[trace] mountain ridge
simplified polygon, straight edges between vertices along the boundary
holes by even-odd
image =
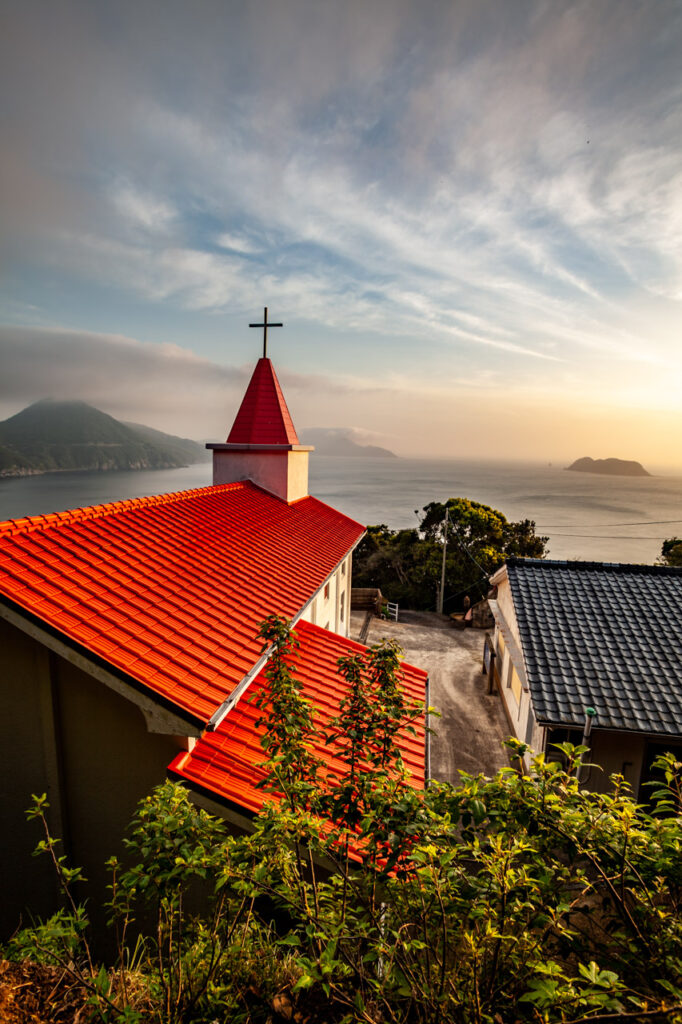
[[[204,450],[197,442],[167,434],[142,425],[124,423],[82,401],[58,401],[43,398],[0,423],[0,477],[13,477],[64,471],[101,471],[162,469],[183,467],[206,458]]]
[[[386,448],[375,445],[361,444],[352,438],[352,428],[310,428],[302,432],[303,443],[314,445],[318,454],[325,456],[343,456],[367,458],[386,458],[395,459],[400,458],[395,453]]]

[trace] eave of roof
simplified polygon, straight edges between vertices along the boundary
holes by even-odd
[[[266,776],[262,765],[266,756],[259,742],[264,729],[255,725],[262,714],[252,703],[256,694],[269,688],[263,671],[251,685],[248,692],[230,712],[215,732],[204,734],[191,751],[179,754],[168,767],[170,773],[212,798],[254,814],[261,809],[266,799],[277,799],[256,786]],[[292,660],[294,676],[303,684],[303,696],[312,703],[319,736],[314,752],[321,760],[325,770],[334,775],[345,775],[346,767],[334,753],[333,747],[325,744],[323,734],[332,719],[338,714],[340,702],[346,691],[346,684],[337,671],[338,658],[351,653],[361,653],[366,647],[306,622],[300,622],[293,631],[301,643]],[[423,788],[425,780],[425,731],[423,723],[415,723],[415,735],[403,734],[399,736],[399,744],[410,784],[416,788]],[[401,666],[402,684],[408,701],[424,701],[427,674],[422,670],[403,662]]]
[[[539,724],[582,727],[587,706],[596,708],[595,728],[670,736],[682,736],[682,569],[656,566],[512,559],[506,563],[534,713]]]
[[[295,617],[365,530],[361,525],[309,496],[289,505],[247,481],[0,523],[0,598],[127,678],[192,719],[206,722],[258,660],[261,645],[256,635],[259,623],[271,613]]]

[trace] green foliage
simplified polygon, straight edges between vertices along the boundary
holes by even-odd
[[[270,685],[292,728],[278,730],[273,710],[263,706],[269,790],[276,799],[266,804],[249,835],[229,836],[225,824],[197,809],[182,786],[166,783],[141,803],[127,839],[127,867],[112,861],[111,916],[119,938],[119,961],[106,970],[92,962],[70,888],[79,876],[68,873],[46,831],[41,851],[54,859],[68,907],[51,926],[58,937],[53,951],[82,987],[92,1012],[105,1021],[187,1022],[300,1020],[378,1024],[553,1024],[658,1021],[682,1023],[682,765],[670,755],[659,757],[651,808],[635,804],[621,775],[608,795],[581,790],[574,771],[584,749],[561,744],[560,757],[536,756],[528,773],[505,768],[492,779],[466,774],[460,787],[433,784],[423,793],[410,788],[404,777],[396,736],[423,710],[407,704],[398,684],[399,653],[391,644],[340,662],[348,693],[325,739],[346,769],[337,777],[316,766],[318,799],[310,794],[310,710],[297,692],[291,674],[291,640],[285,620],[270,619],[261,634],[274,651]],[[51,941],[40,925],[13,946],[14,955],[42,953]],[[516,759],[529,752],[524,743],[508,742]],[[44,824],[44,797],[31,812]],[[305,767],[299,773],[293,760],[299,752]],[[141,936],[131,953],[131,932]]]
[[[264,674],[269,683],[268,690],[257,690],[254,700],[256,707],[265,713],[256,721],[257,728],[264,727],[261,744],[268,759],[269,772],[262,787],[284,796],[293,808],[299,803],[308,804],[314,801],[317,790],[316,780],[319,764],[311,750],[314,733],[312,706],[303,696],[301,686],[293,674],[290,663],[299,644],[287,620],[274,614],[261,624],[258,635],[264,642],[262,653],[271,652]]]
[[[463,498],[451,498],[445,503],[433,502],[424,507],[418,528],[393,531],[384,525],[370,527],[354,554],[354,585],[361,587],[378,587],[390,599],[416,609],[434,608],[441,578],[445,511],[448,510],[445,610],[452,611],[459,607],[465,592],[476,599],[488,590],[487,578],[510,556],[543,558],[548,537],[537,537],[532,520],[510,523],[502,513],[486,505]]]
[[[64,958],[71,960],[78,954],[84,933],[88,926],[88,921],[85,908],[79,907],[75,913],[62,908],[44,921],[40,921],[15,933],[4,947],[4,956],[9,960],[18,962],[28,958],[36,963],[52,965],[59,962]]]
[[[682,567],[682,538],[674,537],[663,541],[661,553],[661,561],[665,564],[676,567]]]

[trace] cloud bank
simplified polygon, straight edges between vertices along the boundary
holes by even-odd
[[[41,374],[42,361],[53,364],[52,387],[81,387],[105,399],[114,356],[125,350],[134,373],[117,399],[138,420],[204,392],[206,409],[236,377],[221,364],[242,367],[252,351],[241,328],[267,303],[292,328],[276,359],[301,381],[300,408],[310,423],[323,424],[325,414],[376,431],[367,393],[408,395],[404,427],[390,419],[384,431],[427,449],[444,429],[460,429],[456,409],[531,404],[545,419],[541,437],[553,437],[588,408],[594,425],[634,407],[643,430],[659,406],[676,431],[682,430],[682,159],[682,81],[679,74],[682,10],[674,0],[544,3],[539,0],[315,3],[311,0],[137,4],[121,1],[114,10],[105,2],[5,5],[0,42],[0,81],[7,108],[1,217],[5,323],[48,330],[39,344],[14,331],[4,335],[11,373]],[[502,428],[496,449],[516,453]],[[326,411],[318,392],[336,396]],[[648,443],[659,449],[654,425]]]

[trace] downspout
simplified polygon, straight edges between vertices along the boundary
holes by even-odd
[[[597,713],[593,707],[587,707],[585,710],[585,720],[581,745],[588,747],[592,731],[593,721]],[[589,770],[584,774],[583,754],[581,754],[576,768],[576,778],[579,784],[586,782],[589,777]]]
[[[428,789],[431,778],[431,747],[430,716],[429,712],[430,704],[430,680],[427,675],[425,690],[426,711],[425,716],[425,788]]]

